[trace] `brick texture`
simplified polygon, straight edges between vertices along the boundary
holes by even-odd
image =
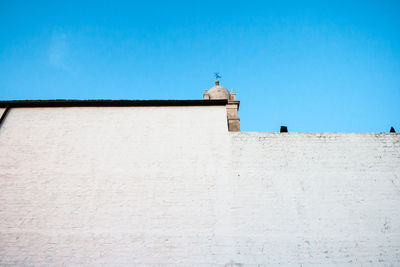
[[[400,264],[400,134],[359,134],[261,133],[231,133],[232,165],[235,171],[232,183],[232,191],[234,202],[232,206],[232,217],[237,253],[235,262],[254,264],[317,265],[324,264],[375,266],[396,266]]]
[[[0,129],[0,266],[94,266],[195,266],[330,265],[396,266],[400,264],[400,142],[399,134],[362,134],[236,133],[228,132],[225,106],[208,106],[204,107],[125,107],[89,108],[12,108]]]

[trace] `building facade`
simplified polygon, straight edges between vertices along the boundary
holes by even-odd
[[[278,266],[338,265],[343,266],[400,266],[400,135],[393,133],[271,133],[240,132],[238,112],[239,104],[234,94],[217,86],[204,93],[203,100],[129,101],[100,100],[88,101],[0,101],[0,114],[4,115],[0,127],[0,266]]]

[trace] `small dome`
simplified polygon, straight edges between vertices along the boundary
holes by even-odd
[[[217,80],[215,83],[216,85],[208,90],[209,99],[230,99],[230,94],[228,90],[226,88],[219,85],[219,81]]]

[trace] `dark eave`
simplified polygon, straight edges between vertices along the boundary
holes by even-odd
[[[108,107],[131,106],[199,106],[222,105],[226,105],[228,101],[226,100],[75,100],[57,99],[55,100],[22,100],[4,101],[0,101],[0,107],[3,108],[10,107],[8,108],[25,107]]]

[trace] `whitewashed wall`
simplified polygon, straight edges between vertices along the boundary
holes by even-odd
[[[137,264],[183,264],[212,263],[214,257],[212,253],[215,236],[219,224],[217,212],[224,212],[217,198],[221,187],[217,178],[226,176],[226,165],[228,137],[225,106],[207,106],[202,107],[70,108],[43,108],[11,109],[0,131],[0,265],[58,265],[103,264],[116,266]]]
[[[400,136],[396,134],[317,134],[227,133],[225,106],[206,106],[199,107],[61,108],[25,108],[11,109],[0,130],[0,265],[68,265],[147,266],[151,265],[192,266],[228,266],[324,264],[387,266],[400,265]]]
[[[364,266],[400,266],[400,134],[351,134],[265,133],[231,133],[232,141],[233,166],[236,166],[232,192],[235,200],[232,211],[234,229],[237,234],[235,239],[237,251],[235,262],[250,264],[265,263],[290,265],[337,264],[341,266],[349,265]]]

